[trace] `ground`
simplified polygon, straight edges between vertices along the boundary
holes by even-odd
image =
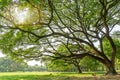
[[[4,73],[0,73],[0,80],[120,80],[120,75],[112,76],[106,76],[102,74],[104,73],[96,72],[98,73],[88,72],[90,73],[87,72],[82,74],[72,73],[67,73],[53,72],[2,72]]]

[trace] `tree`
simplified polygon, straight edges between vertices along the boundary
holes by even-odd
[[[8,24],[12,23],[11,19],[7,19],[3,14],[5,14],[1,12],[1,18],[4,19],[1,24],[1,29],[3,32],[2,37],[1,35],[0,47],[3,51],[5,53],[14,55],[19,56],[23,56],[20,58],[26,58],[24,57],[31,58],[38,58],[43,55],[47,55],[44,53],[48,51],[56,51],[56,49],[62,41],[66,44],[77,45],[79,46],[78,52],[73,52],[67,55],[61,55],[61,57],[78,58],[84,57],[85,56],[89,56],[97,60],[106,66],[107,70],[107,74],[117,74],[115,67],[116,47],[114,42],[110,34],[113,28],[117,25],[119,25],[120,19],[119,12],[120,14],[119,6],[120,8],[120,0],[89,0],[91,1],[85,0],[46,0],[48,1],[40,0],[41,1],[36,0],[32,1],[33,0],[27,0],[26,4],[27,3],[31,5],[38,10],[41,9],[42,13],[43,12],[44,17],[41,18],[37,24],[25,25],[21,25],[25,27],[24,29],[20,27],[15,24],[10,25]],[[110,55],[109,59],[105,53],[103,42],[105,38],[106,38],[109,43],[111,48],[111,53],[110,51],[111,57]],[[33,46],[31,47],[24,48],[26,43],[28,47],[30,43]],[[5,44],[5,39],[8,43],[11,39],[12,43],[13,44],[7,43],[9,44]],[[20,34],[19,38],[23,41],[21,42],[19,39],[17,42],[16,38],[18,39],[18,34]],[[9,34],[10,32],[9,40],[8,38],[6,39],[7,35],[5,34]],[[38,26],[37,28],[33,29],[33,26]],[[48,52],[50,57],[51,56],[55,53],[50,54],[49,52]],[[41,8],[36,8],[39,6],[37,5],[41,5]],[[70,52],[71,52],[71,48],[68,48]],[[29,29],[29,26],[32,26],[31,29]],[[97,45],[95,44],[98,43],[99,47],[99,49]],[[5,28],[9,29],[7,32]],[[1,8],[2,11],[4,11],[4,7],[3,9]],[[3,0],[0,1],[4,2]],[[4,5],[5,6],[9,4]]]
[[[65,61],[61,59],[57,60],[51,60],[51,61],[48,65],[49,70],[52,71],[59,71],[62,72],[60,71],[65,72],[69,72],[76,71],[76,70],[73,64],[70,64]]]
[[[95,71],[99,70],[99,68],[103,67],[97,60],[90,58],[92,57],[87,56],[83,58],[80,62],[80,64],[83,70],[88,71]],[[86,60],[87,60],[87,61],[86,62]]]
[[[28,66],[26,69],[26,71],[32,71],[30,72],[34,71],[38,71],[36,72],[40,71],[43,72],[41,71],[46,71],[45,66],[33,65],[35,66]]]
[[[116,68],[119,68],[119,64],[120,54],[119,55],[120,51],[120,44],[119,35],[115,33],[119,33],[118,32],[114,32],[112,37],[115,39],[113,39],[116,46]],[[111,48],[109,43],[105,38],[103,43],[105,52],[105,53],[108,58],[110,58],[111,54],[108,52],[111,52]]]
[[[49,51],[47,52],[54,54],[50,57],[53,57],[53,61],[51,62],[54,62],[54,59],[56,63],[56,60],[59,61],[63,62],[61,63],[62,65],[64,61],[65,64],[74,65],[78,71],[78,73],[82,73],[81,66],[80,68],[79,62],[80,64],[80,59],[72,57],[73,58],[69,57],[70,54],[79,53],[79,49],[78,51],[79,47],[79,46],[75,44],[73,45],[74,44],[70,45],[72,44],[67,44],[61,41],[61,45],[60,43],[57,49],[57,50],[53,48],[52,52],[50,49],[50,51],[46,50],[47,51]],[[50,46],[52,47],[51,43]],[[84,56],[83,55],[83,57],[84,57]],[[81,58],[82,60],[82,57]]]
[[[56,59],[58,58],[54,58],[50,60],[48,64],[48,65],[50,68],[50,69],[58,71],[76,71],[76,69],[78,73],[82,73],[82,71],[81,67],[79,63],[80,63],[80,59],[76,59],[66,58],[60,58]]]
[[[21,71],[25,71],[26,67],[27,69],[27,64],[23,62],[19,63],[15,61],[10,59],[11,58],[6,57],[2,57],[1,59],[0,57],[0,71],[3,72],[8,72]]]
[[[109,40],[104,39],[103,43],[104,47],[103,47],[105,51],[106,56],[109,58],[111,57],[110,51],[111,53],[112,51],[112,50],[108,41]],[[119,56],[120,46],[120,40],[116,38],[113,39],[113,40],[116,46],[116,54],[117,52],[116,57],[119,58],[120,54]]]

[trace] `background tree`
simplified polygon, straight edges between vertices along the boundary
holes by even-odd
[[[61,45],[60,43],[57,49],[57,51],[50,43],[50,47],[51,46],[53,50],[52,51],[50,50],[51,51],[45,50],[47,51],[52,54],[54,54],[49,56],[53,58],[52,61],[53,59],[52,63],[53,61],[54,63],[54,59],[56,63],[56,60],[59,61],[63,62],[60,64],[65,64],[63,63],[67,64],[74,65],[74,68],[75,66],[78,71],[78,73],[82,73],[81,66],[80,68],[79,62],[80,64],[80,59],[78,58],[73,58],[75,57],[70,58],[72,57],[68,55],[74,54],[78,54],[79,52],[79,46],[75,44],[74,45],[72,44],[68,44],[67,42],[67,44],[63,42],[61,42]],[[84,57],[83,55],[81,58],[81,60],[83,56]]]
[[[35,71],[47,71],[45,67],[45,65],[40,66],[42,65],[36,65],[32,66],[27,64],[26,62],[18,61],[12,59],[7,57],[1,57],[0,60],[0,72],[10,72],[23,71],[32,71],[30,72]]]
[[[41,71],[39,72],[45,71],[49,71],[45,68],[46,66],[35,65],[33,66],[28,66],[26,69],[26,71],[35,72],[35,71],[37,72]]]
[[[21,62],[19,62],[19,63],[15,61],[10,59],[11,58],[6,57],[2,57],[1,59],[0,57],[0,71],[3,72],[8,72],[21,71],[26,71],[27,65],[28,67],[27,63]]]
[[[83,58],[80,62],[81,67],[83,71],[97,71],[104,70],[101,68],[104,68],[103,65],[102,65],[97,61],[94,59],[90,59],[92,58],[87,56]],[[86,62],[86,60],[87,60],[87,61]]]
[[[70,64],[65,61],[61,59],[59,60],[55,60],[51,61],[48,65],[50,71],[54,71],[65,72],[75,72],[76,70],[75,66],[72,64]]]
[[[32,5],[32,7],[38,10],[39,12],[39,8],[43,13],[45,17],[39,17],[38,24],[25,25],[21,25],[25,27],[25,28],[18,26],[11,21],[14,21],[10,19],[5,17],[3,12],[10,3],[6,2],[4,6],[6,6],[1,8],[1,29],[2,33],[0,39],[1,39],[0,43],[0,47],[4,53],[11,55],[11,54],[15,56],[15,55],[20,57],[20,55],[22,59],[27,58],[37,58],[41,57],[41,52],[43,56],[47,54],[44,53],[48,51],[53,51],[57,50],[57,47],[59,47],[59,43],[63,42],[68,44],[75,45],[75,44],[79,46],[79,48],[78,53],[73,52],[73,54],[63,55],[70,58],[80,58],[85,56],[89,56],[97,60],[106,66],[107,70],[107,74],[117,74],[116,70],[115,69],[116,46],[110,34],[112,33],[110,33],[115,26],[120,24],[119,23],[120,19],[119,15],[120,11],[119,8],[120,0],[97,0],[99,1],[91,0],[92,1],[84,0],[73,0],[75,1],[69,0],[62,0],[64,1],[58,0],[49,0],[45,1],[41,0],[40,1],[34,0],[35,1],[29,0],[23,2],[26,3]],[[110,57],[108,57],[105,53],[103,42],[105,38],[109,43],[111,48]],[[16,38],[18,33],[21,35],[20,39],[22,39],[22,41],[14,39]],[[13,44],[7,43],[10,39],[11,39],[12,42],[12,40],[16,40],[16,42],[11,43]],[[11,33],[10,34],[9,38],[6,38],[7,34]],[[97,45],[96,47],[96,42],[98,43],[99,47],[99,49]],[[30,43],[31,45],[32,43],[32,47],[28,47]],[[6,46],[5,44],[5,39],[7,42]],[[37,28],[32,28],[37,25]],[[21,36],[24,33],[24,37]],[[51,56],[50,52],[48,56]],[[4,2],[3,0],[0,2]],[[22,3],[22,2],[18,2],[18,3]],[[37,5],[41,5],[41,9],[40,6]],[[31,28],[28,26],[32,26]],[[69,47],[68,49],[71,51]]]

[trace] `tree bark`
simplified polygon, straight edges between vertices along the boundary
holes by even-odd
[[[76,68],[77,68],[78,72],[78,73],[82,73],[81,66],[80,68],[79,61],[75,60],[73,63]]]
[[[107,69],[107,71],[106,75],[117,75],[117,72],[116,72],[114,64],[113,64],[110,62],[105,65]]]
[[[82,71],[80,67],[81,66],[76,66],[78,70],[78,73],[82,73]]]
[[[103,66],[104,64],[107,69],[107,71],[106,75],[117,75],[117,73],[115,69],[115,64],[114,66],[115,62],[114,64],[115,61],[110,61],[107,57],[101,58],[100,57],[89,54],[87,55],[97,60],[103,64]]]

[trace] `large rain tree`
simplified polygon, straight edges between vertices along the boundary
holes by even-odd
[[[44,55],[50,56],[56,58],[64,58],[71,58],[75,59],[82,58],[85,56],[89,56],[97,60],[106,66],[107,70],[107,74],[117,74],[115,67],[116,47],[114,42],[111,36],[111,33],[116,25],[118,29],[119,28],[120,18],[120,0],[16,0],[10,1],[12,0],[6,0],[8,1],[1,0],[0,2],[2,3],[0,7],[1,8],[0,15],[1,19],[0,20],[1,29],[0,46],[3,52],[7,54],[15,57],[19,57],[20,59],[29,58],[35,58],[33,59],[39,58]],[[104,39],[105,39],[109,42],[111,49],[110,53],[108,53],[112,55],[109,57],[106,56],[105,51],[103,44]],[[64,44],[65,45],[67,50],[68,50],[66,54],[64,53],[58,52],[57,49],[59,46]],[[28,15],[25,19],[22,15],[26,15],[25,11],[29,11],[29,17]],[[76,49],[70,49],[70,45],[77,46]],[[25,8],[26,4],[29,7]],[[21,16],[22,17],[24,18],[19,18],[20,15]],[[16,13],[19,15],[17,17]],[[22,20],[24,21],[19,21]]]

